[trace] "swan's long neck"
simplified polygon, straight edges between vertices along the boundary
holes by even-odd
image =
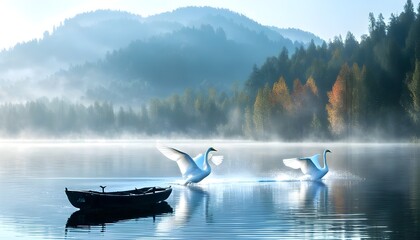
[[[211,169],[209,164],[208,161],[208,157],[210,151],[211,151],[210,147],[206,152],[204,157],[205,159],[204,158],[204,163],[203,170],[209,171]]]
[[[323,169],[327,169],[328,168],[326,158],[327,151],[325,150],[323,154],[323,166],[324,164]]]

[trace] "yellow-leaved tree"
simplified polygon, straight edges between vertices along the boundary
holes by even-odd
[[[272,90],[272,101],[275,108],[281,112],[285,112],[282,110],[286,110],[288,112],[292,111],[292,102],[288,87],[287,86],[284,77],[282,76],[278,81],[274,83]]]
[[[259,89],[254,103],[254,111],[253,118],[256,132],[258,135],[258,137],[264,137],[265,133],[268,132],[270,122],[271,114],[271,106],[270,102],[271,94],[271,90],[268,85],[267,83],[263,89]]]

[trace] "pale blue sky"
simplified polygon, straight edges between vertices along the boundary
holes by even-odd
[[[352,32],[358,39],[368,31],[368,12],[373,12],[376,16],[382,12],[387,23],[392,13],[396,14],[402,12],[406,0],[271,0],[149,0],[27,0],[0,0],[0,49],[12,47],[18,42],[26,41],[35,38],[41,38],[44,31],[50,31],[55,26],[59,25],[64,19],[72,17],[78,13],[100,9],[111,9],[122,10],[145,16],[173,10],[179,7],[192,6],[209,6],[221,8],[226,8],[244,15],[264,25],[269,25],[284,28],[292,27],[312,32],[327,41],[339,35],[345,36],[348,31]],[[416,11],[420,0],[412,0]]]

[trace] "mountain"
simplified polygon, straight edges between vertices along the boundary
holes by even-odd
[[[304,44],[309,44],[313,39],[316,45],[322,45],[323,40],[317,36],[315,34],[297,29],[289,28],[286,29],[274,27],[268,27],[260,24],[252,20],[241,14],[236,13],[226,9],[222,9],[207,7],[185,7],[169,12],[156,15],[145,19],[145,21],[163,21],[167,22],[180,23],[185,26],[194,27],[198,27],[204,24],[208,24],[215,28],[222,28],[226,33],[228,39],[233,39],[239,41],[247,41],[246,35],[245,37],[242,31],[246,29],[254,32],[263,34],[273,41],[280,41],[285,39]]]
[[[135,15],[125,12],[105,10],[99,10],[99,11],[84,13],[78,15],[71,19],[67,19],[57,27],[54,27],[53,33],[45,32],[42,39],[35,39],[29,42],[17,44],[14,48],[0,52],[0,79],[27,78],[41,78],[53,73],[61,69],[66,69],[71,65],[81,64],[85,62],[96,61],[101,58],[109,51],[126,46],[131,42],[137,39],[144,39],[163,32],[166,27],[158,23],[152,24],[142,24],[140,16]],[[20,72],[24,73],[16,76],[16,72]],[[32,71],[21,71],[29,68]],[[174,27],[170,26],[168,27],[173,31]]]
[[[293,35],[284,30],[283,36],[280,29],[264,26],[244,16],[225,9],[218,9],[207,7],[187,7],[145,18],[127,12],[102,10],[80,14],[71,19],[67,19],[51,32],[45,32],[43,38],[21,43],[10,49],[0,52],[0,94],[0,100],[11,99],[22,99],[40,96],[61,96],[91,100],[104,100],[125,102],[142,101],[151,97],[176,91],[181,91],[187,87],[196,88],[212,86],[219,88],[229,88],[234,81],[244,81],[252,70],[252,65],[261,65],[268,56],[278,55],[283,47],[290,52],[314,39],[319,43],[319,38],[311,34],[295,29]]]
[[[145,100],[154,96],[160,96],[176,92],[181,92],[186,88],[199,88],[214,87],[218,89],[227,90],[231,87],[232,82],[246,79],[256,61],[261,62],[271,53],[280,51],[279,44],[270,40],[262,35],[260,39],[253,44],[240,43],[227,39],[225,32],[221,28],[215,29],[208,25],[204,25],[199,28],[182,28],[181,30],[145,41],[138,40],[126,47],[108,54],[103,60],[94,64],[88,63],[56,74],[49,78],[50,86],[62,79],[71,84],[67,84],[66,89],[82,87],[87,90],[86,98],[117,101],[131,100]]]
[[[302,43],[306,45],[312,41],[314,41],[315,45],[321,46],[320,45],[325,41],[320,38],[314,34],[309,32],[294,28],[283,28],[271,27],[269,28],[278,33],[284,37],[293,41]]]

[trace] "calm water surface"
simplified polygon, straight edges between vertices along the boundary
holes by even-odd
[[[0,144],[0,239],[143,239],[148,238],[171,239],[202,239],[206,238],[241,239],[287,238],[292,239],[363,239],[367,238],[388,239],[420,239],[420,145],[388,144],[292,144],[204,141],[196,142],[179,141],[169,144],[194,156],[212,146],[226,159],[219,167],[213,166],[212,174],[200,184],[187,187],[179,185],[180,174],[176,164],[162,156],[154,147],[155,142],[139,141],[135,142],[110,142],[92,143],[4,142]],[[157,211],[151,214],[136,214],[117,216],[91,216],[81,215],[69,203],[64,192],[65,186],[70,189],[99,190],[99,185],[106,185],[108,191],[130,189],[135,187],[172,185],[174,193],[168,198],[166,211]],[[330,171],[321,182],[299,181],[300,172],[283,166],[282,158],[310,156],[321,152],[328,147],[332,152],[328,157]]]

